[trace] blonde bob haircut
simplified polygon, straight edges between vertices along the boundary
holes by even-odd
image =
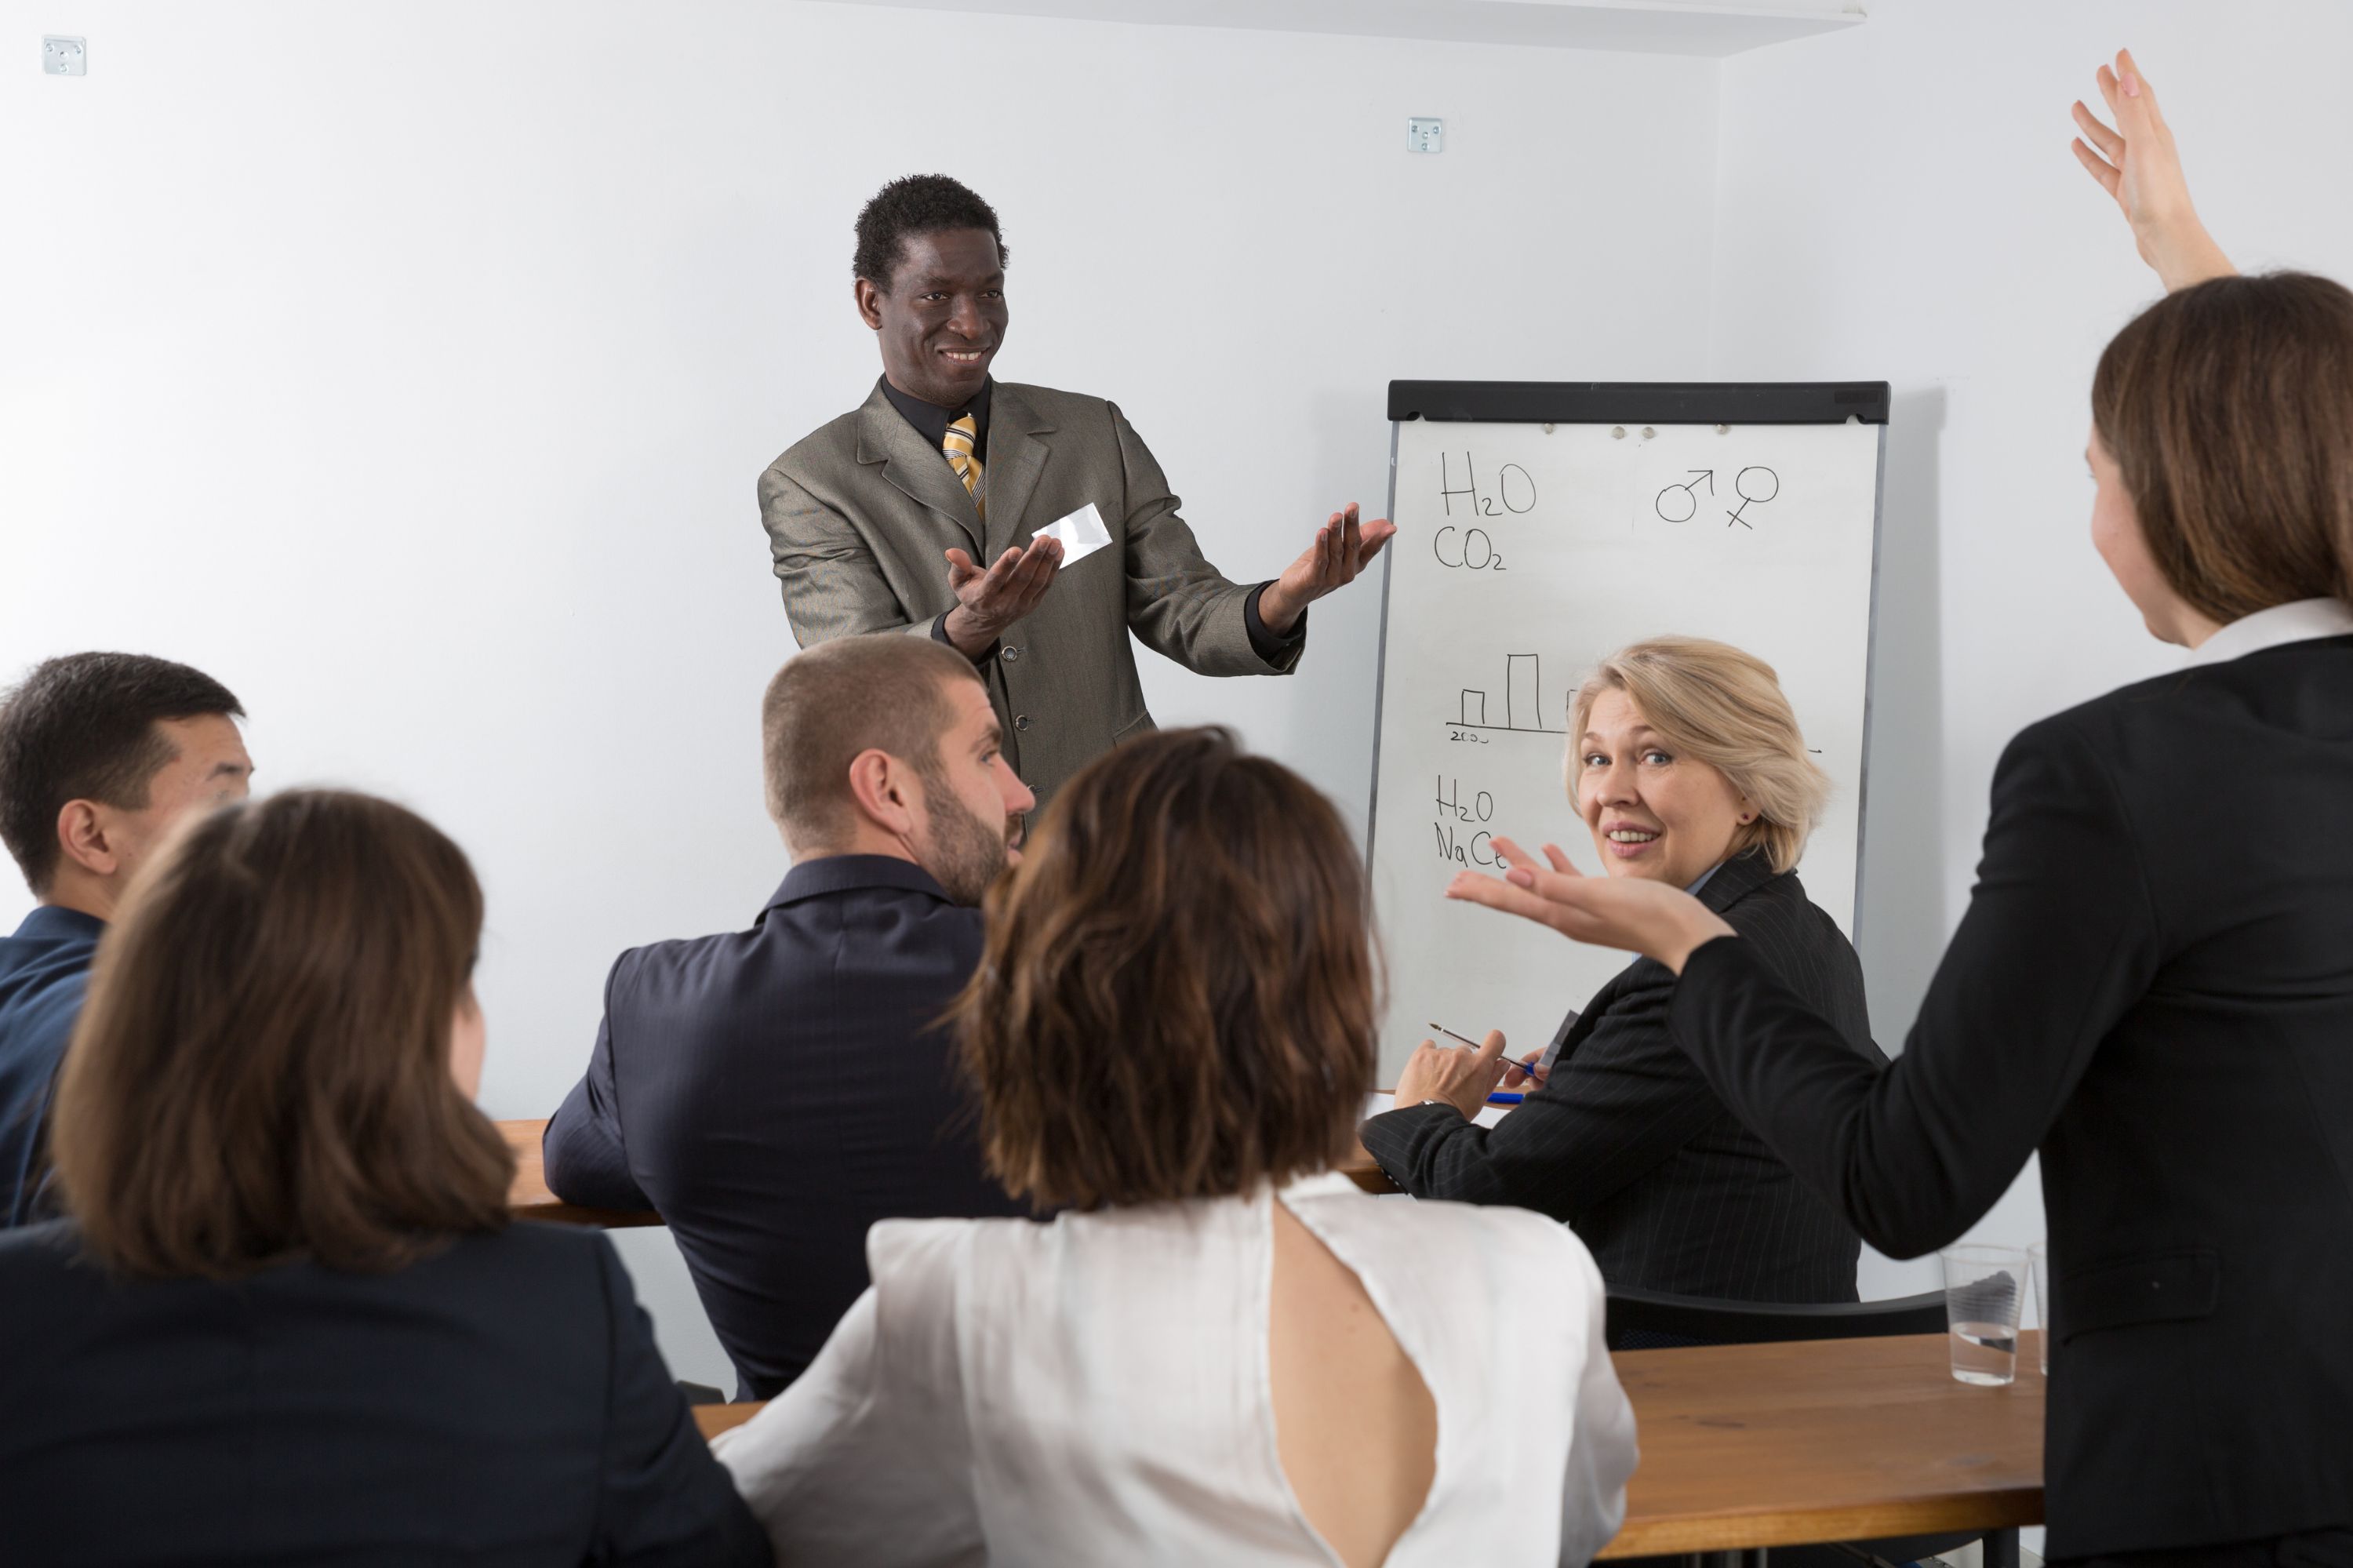
[[[1564,779],[1570,800],[1579,802],[1581,743],[1595,702],[1605,691],[1622,691],[1672,753],[1715,767],[1760,815],[1737,831],[1732,853],[1762,848],[1776,874],[1794,869],[1831,789],[1830,779],[1809,756],[1799,725],[1771,666],[1738,648],[1704,639],[1668,635],[1630,644],[1604,660],[1575,694]]]

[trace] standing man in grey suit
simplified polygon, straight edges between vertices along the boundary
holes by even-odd
[[[1301,657],[1309,603],[1356,578],[1396,530],[1384,519],[1360,524],[1354,503],[1333,514],[1281,577],[1250,587],[1231,583],[1204,558],[1155,459],[1115,405],[1081,394],[992,381],[988,368],[1008,328],[1002,237],[992,207],[946,175],[914,175],[887,185],[859,215],[854,265],[857,309],[881,345],[884,375],[864,404],[798,441],[763,473],[758,494],[788,618],[802,648],[840,636],[895,630],[938,639],[972,659],[984,675],[1018,771],[1042,801],[1086,761],[1151,726],[1127,633],[1195,672],[1211,675],[1287,674]],[[1111,543],[1065,567],[1063,545],[1041,531],[1092,504]]]

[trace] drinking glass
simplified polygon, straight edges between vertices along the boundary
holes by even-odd
[[[2040,1371],[2047,1379],[2050,1364],[2051,1330],[2049,1305],[2050,1267],[2046,1243],[2036,1243],[2027,1249],[2037,1304],[2037,1322]]]
[[[2027,1255],[2021,1248],[1984,1245],[1961,1245],[1943,1250],[1951,1366],[1954,1378],[1966,1383],[1991,1386],[2009,1385],[2015,1377],[2015,1351],[2027,1267]]]

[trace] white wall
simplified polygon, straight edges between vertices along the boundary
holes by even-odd
[[[152,4],[0,0],[0,131],[11,183],[0,281],[0,680],[49,653],[100,646],[156,652],[203,666],[245,699],[262,788],[330,779],[391,793],[434,817],[473,853],[490,895],[481,989],[492,1026],[484,1106],[500,1118],[550,1112],[586,1060],[606,966],[624,945],[745,924],[785,868],[758,802],[756,694],[791,645],[754,505],[755,475],[790,440],[862,399],[880,366],[849,306],[849,226],[860,199],[894,174],[945,168],[987,194],[1007,223],[1014,323],[999,373],[1115,397],[1155,447],[1211,556],[1238,577],[1272,574],[1338,501],[1384,499],[1388,377],[1694,378],[1706,373],[1716,67],[1689,59],[985,17],[812,4]],[[1376,589],[1319,606],[1309,655],[1290,681],[1205,683],[1145,655],[1146,689],[1163,722],[1228,720],[1360,813],[1369,776]],[[729,1383],[664,1232],[620,1235],[680,1375]],[[30,68],[41,32],[86,34],[91,74],[49,79]],[[1409,113],[1447,118],[1442,156],[1403,152]],[[0,930],[28,903],[12,877],[0,891]]]
[[[989,194],[1008,223],[1015,323],[1001,373],[1115,397],[1162,455],[1212,556],[1238,577],[1272,572],[1332,503],[1383,496],[1387,378],[1890,378],[1894,383],[1862,943],[1880,1038],[1898,1041],[1969,888],[1994,759],[2024,722],[2174,660],[2146,637],[2086,544],[2085,387],[2099,345],[2156,288],[2067,150],[2066,104],[2121,41],[2157,76],[2212,225],[2242,262],[2353,270],[2338,117],[2316,66],[2353,41],[2353,13],[2322,0],[2219,10],[2197,0],[1876,0],[1865,26],[1723,62],[977,16],[807,4],[586,5],[1,4],[0,143],[11,149],[0,326],[0,680],[49,652],[105,645],[163,652],[210,669],[247,699],[264,787],[332,779],[407,799],[466,842],[489,885],[492,1115],[544,1114],[586,1056],[605,965],[623,945],[743,923],[784,869],[758,806],[755,694],[790,644],[755,517],[752,482],[776,450],[864,395],[877,363],[848,305],[849,224],[861,197],[894,173],[944,167]],[[1164,722],[1226,719],[1360,811],[1369,759],[1375,595],[1320,606],[1307,662],[1292,681],[1205,683],[1145,655],[1146,686]],[[664,1234],[621,1236],[681,1375],[725,1379]],[[43,79],[30,62],[41,31],[89,35],[89,78]],[[2031,1174],[1977,1232],[2021,1242],[2042,1234]],[[1933,1265],[1866,1260],[1866,1295],[1933,1285]],[[1401,151],[1407,113],[1448,118],[1441,157]],[[27,902],[10,879],[0,924]]]
[[[2091,370],[2109,336],[2158,293],[2115,208],[2068,154],[2073,99],[2097,103],[2092,70],[2126,44],[2157,85],[2209,224],[2240,264],[2353,273],[2353,216],[2337,197],[2352,158],[2325,64],[2353,46],[2353,11],[2327,0],[2220,7],[2208,0],[1873,0],[1869,24],[1833,37],[1754,52],[1723,62],[1712,375],[1723,377],[1880,377],[1895,387],[1883,533],[1879,701],[1872,767],[1862,948],[1877,1036],[1892,1047],[1908,1027],[1944,941],[1968,900],[1994,766],[2008,737],[2031,720],[2126,682],[2179,666],[2180,653],[2149,639],[2087,541],[2091,486],[2084,461]],[[1973,1234],[2019,1245],[2043,1235],[2038,1177],[2031,1169]],[[1934,1259],[1904,1266],[1866,1258],[1865,1296],[1936,1285]]]

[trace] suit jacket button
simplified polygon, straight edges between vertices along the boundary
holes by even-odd
[[[1005,662],[1010,663],[1018,661],[1021,654],[1021,649],[1017,646],[1007,646],[1002,651],[1001,657]]]
[[[1027,731],[1030,726],[1030,720],[1028,715],[1016,715],[1015,726],[1018,731]]]

